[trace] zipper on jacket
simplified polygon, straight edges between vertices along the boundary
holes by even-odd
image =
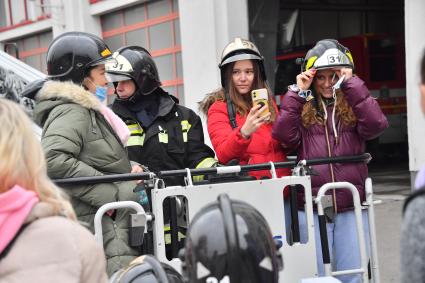
[[[328,156],[331,157],[332,157],[332,153],[331,151],[329,137],[329,133],[327,125],[327,119],[325,119],[324,128],[325,126],[325,135],[328,151]],[[335,216],[337,215],[337,211],[336,194],[336,190],[334,189],[332,189],[333,193],[333,200]],[[329,165],[330,169],[332,182],[335,182],[335,180],[333,168],[333,164],[330,163]]]
[[[97,133],[96,129],[97,125],[94,112],[91,110],[89,110],[92,122],[92,132],[93,134],[97,134]]]

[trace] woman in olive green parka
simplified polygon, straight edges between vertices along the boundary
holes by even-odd
[[[135,172],[141,172],[132,168],[122,141],[102,110],[106,107],[101,104],[103,89],[107,83],[104,73],[104,60],[110,57],[110,51],[100,38],[85,33],[71,32],[57,38],[50,44],[47,59],[48,69],[51,79],[26,91],[28,97],[34,96],[36,103],[34,111],[34,119],[43,129],[41,142],[46,156],[49,178],[56,179],[78,177],[97,176]],[[89,228],[94,232],[94,215],[100,206],[107,203],[119,201],[137,201],[138,197],[133,191],[136,185],[135,181],[64,186],[65,190],[71,198],[71,202],[80,221],[87,223]],[[109,276],[117,270],[125,266],[139,254],[128,245],[128,225],[130,210],[120,209],[105,214],[102,220],[104,247],[108,263],[107,267]],[[74,58],[67,58],[66,50],[73,53]]]

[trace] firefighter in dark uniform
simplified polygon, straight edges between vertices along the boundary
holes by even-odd
[[[126,123],[131,133],[127,146],[130,160],[143,164],[149,170],[154,172],[187,168],[204,168],[213,167],[217,165],[213,150],[205,144],[201,119],[194,111],[178,104],[179,100],[162,89],[156,65],[148,51],[141,47],[135,46],[126,46],[117,50],[113,55],[116,61],[105,66],[110,81],[114,82],[117,96],[112,106],[112,110]],[[167,247],[167,251],[176,251],[176,248],[172,248],[169,221],[173,212],[173,205],[171,201],[166,200],[163,205],[164,221],[168,224],[164,228]],[[184,185],[184,177],[170,177],[164,178],[165,186]],[[179,220],[178,247],[181,247],[183,243],[182,239],[188,224]],[[146,201],[151,202],[149,189],[145,197],[141,197],[141,203],[146,207]],[[194,181],[198,181],[204,177],[194,175]],[[171,252],[171,257],[175,257],[176,252]]]
[[[204,168],[216,166],[217,162],[212,149],[205,144],[202,125],[200,118],[194,111],[178,104],[179,100],[162,89],[156,65],[148,51],[138,46],[128,46],[118,49],[113,55],[117,62],[106,65],[107,74],[112,82],[115,82],[117,96],[111,108],[127,125],[131,132],[127,145],[130,159],[146,166],[152,172],[188,168]],[[167,186],[184,184],[182,177],[171,177],[164,180]]]

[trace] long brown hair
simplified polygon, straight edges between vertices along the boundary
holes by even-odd
[[[221,101],[226,102],[225,90],[227,90],[228,93],[236,112],[242,116],[246,116],[249,112],[252,107],[252,99],[250,94],[243,95],[239,94],[233,82],[233,78],[232,74],[234,65],[238,61],[227,64],[229,65],[225,67],[225,83],[228,87],[225,89],[223,88],[217,90],[209,94],[199,103],[199,107],[200,111],[206,115],[208,114],[208,110],[213,103],[217,101]],[[270,122],[274,122],[277,116],[277,112],[274,106],[275,104],[273,98],[271,89],[266,84],[261,77],[260,70],[258,64],[255,60],[251,60],[253,66],[254,72],[254,78],[251,90],[263,88],[266,88],[268,93],[268,98],[269,110],[271,114]]]
[[[302,122],[303,126],[307,128],[314,124],[324,125],[324,120],[320,114],[318,113],[317,108],[313,103],[317,103],[320,111],[326,111],[326,109],[323,109],[323,106],[321,102],[322,99],[320,95],[316,95],[318,96],[317,101],[311,100],[304,105],[301,116],[302,118]],[[357,119],[351,107],[348,103],[343,94],[339,89],[337,95],[336,114],[340,119],[344,125],[349,126],[355,126]]]

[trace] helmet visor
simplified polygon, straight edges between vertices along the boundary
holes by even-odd
[[[108,81],[111,82],[117,82],[129,80],[131,79],[131,77],[127,75],[122,74],[118,74],[109,72],[108,71],[105,75]]]
[[[259,56],[254,54],[245,53],[242,53],[238,54],[231,56],[223,61],[220,65],[220,67],[229,63],[237,61],[246,60],[261,60],[263,59]]]

